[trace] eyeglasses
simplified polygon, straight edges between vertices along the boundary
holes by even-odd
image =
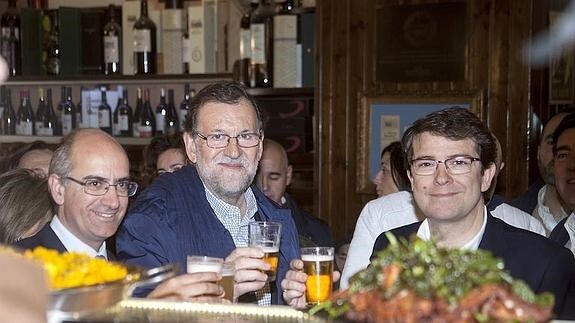
[[[65,177],[68,179],[80,185],[82,185],[86,194],[97,196],[105,195],[109,190],[111,186],[115,187],[116,191],[119,196],[127,197],[131,197],[135,195],[138,188],[138,184],[134,182],[127,180],[122,180],[114,184],[109,184],[108,182],[98,179],[87,179],[83,181],[78,180],[71,177]]]
[[[232,138],[236,139],[237,145],[243,148],[249,148],[257,146],[259,144],[261,137],[261,133],[243,133],[236,136],[230,136],[226,134],[210,134],[206,136],[200,133],[196,132],[195,134],[202,139],[205,140],[208,147],[218,149],[227,147],[229,143]]]
[[[443,161],[430,159],[416,159],[412,160],[413,170],[415,174],[425,176],[434,174],[437,168],[440,163],[444,163],[446,168],[447,172],[452,175],[459,175],[468,173],[471,171],[472,163],[475,161],[480,161],[480,158],[461,156],[463,157],[458,157],[447,159]]]

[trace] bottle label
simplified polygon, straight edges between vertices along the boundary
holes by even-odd
[[[133,31],[134,47],[134,51],[137,52],[151,52],[151,34],[150,30],[146,29],[136,29]]]
[[[249,29],[241,29],[240,34],[240,58],[243,59],[247,58],[247,59],[251,58],[251,54],[250,41],[251,34]]]
[[[185,126],[185,121],[189,110],[181,109],[179,115],[180,119],[180,127],[183,131],[185,129],[184,124]]]
[[[65,135],[69,134],[73,129],[72,125],[72,118],[73,116],[69,114],[62,114],[62,134]]]
[[[33,123],[28,121],[21,121],[23,122],[18,122],[16,129],[17,131],[17,135],[33,135]]]
[[[14,33],[14,37],[18,40],[20,39],[19,36],[20,35],[19,28],[15,26],[11,27],[3,27],[0,29],[0,33],[2,37],[9,38],[11,35],[11,28],[13,29]]]
[[[45,135],[44,130],[44,126],[43,122],[37,121],[35,124],[35,129],[36,135],[40,136],[44,136]]]
[[[153,136],[152,131],[152,126],[147,126],[139,125],[139,137],[144,138],[149,138]]]
[[[266,36],[265,28],[265,24],[253,24],[250,26],[251,38],[251,58],[252,64],[266,64],[265,42]]]
[[[119,62],[119,37],[117,36],[104,36],[104,59],[105,63],[115,63]]]
[[[185,37],[183,38],[182,47],[182,57],[183,63],[190,63],[191,59],[191,46],[189,37]]]
[[[107,110],[99,110],[98,113],[98,127],[101,128],[109,128],[111,127],[110,118],[109,114]]]
[[[43,131],[43,135],[46,136],[54,136],[54,129],[50,127],[42,127]]]
[[[137,138],[140,137],[139,128],[140,128],[139,123],[136,122],[132,124],[133,130],[133,137]]]
[[[160,113],[156,113],[155,117],[157,130],[156,128],[157,135],[158,134],[163,134],[165,119],[165,115]]]
[[[118,118],[118,130],[121,131],[128,131],[129,129],[129,116],[127,115],[119,115]]]

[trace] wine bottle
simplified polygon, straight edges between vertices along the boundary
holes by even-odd
[[[277,14],[273,17],[273,56],[273,82],[274,87],[294,87],[301,86],[301,81],[298,80],[297,51],[298,25],[298,17],[293,12],[293,0],[275,0],[280,5],[280,9]]]
[[[116,20],[115,9],[114,5],[110,4],[108,10],[108,20],[104,27],[103,32],[104,62],[104,72],[106,75],[115,74],[120,74],[122,69],[121,63],[122,51],[122,32],[120,26]]]
[[[139,130],[140,121],[142,109],[143,108],[142,89],[138,87],[137,90],[136,106],[134,112],[132,121],[133,137],[137,138],[140,137]]]
[[[184,97],[181,103],[180,104],[180,111],[179,115],[180,123],[180,129],[184,130],[185,120],[189,112],[190,106],[190,88],[189,84],[185,84],[184,87]]]
[[[119,107],[121,106],[122,102],[122,97],[119,96],[117,100],[115,108],[112,113],[112,133],[115,137],[120,135],[119,124]]]
[[[160,94],[160,102],[156,108],[155,117],[156,130],[155,135],[158,136],[165,134],[165,120],[168,108],[168,107],[166,103],[166,98],[165,89],[161,87]]]
[[[129,137],[133,135],[132,122],[132,109],[128,103],[128,98],[127,89],[123,89],[123,95],[121,99],[121,103],[119,105],[116,109],[115,114],[117,114],[117,122],[118,136],[125,137]]]
[[[45,109],[43,115],[43,135],[48,136],[55,136],[60,135],[58,125],[58,120],[53,108],[52,99],[52,91],[49,87],[46,91]]]
[[[52,12],[48,11],[43,19],[43,24],[50,23],[50,28],[46,40],[44,47],[45,56],[44,67],[47,73],[51,75],[59,75],[60,59],[60,41],[59,20],[59,16],[56,12]]]
[[[106,89],[101,87],[101,102],[98,108],[98,127],[112,136],[112,121],[111,108],[107,102]]]
[[[15,110],[13,109],[11,97],[11,89],[2,87],[5,95],[3,96],[4,100],[3,121],[3,133],[6,135],[16,135],[16,127],[17,123],[16,119],[17,119]]]
[[[71,131],[77,128],[77,114],[76,107],[72,100],[72,92],[70,87],[65,87],[64,91],[65,95],[65,102],[61,105],[62,109],[61,119],[62,129],[62,134],[65,135],[69,134]]]
[[[18,10],[16,6],[16,0],[8,0],[8,8],[0,18],[0,27],[1,41],[0,48],[1,54],[4,58],[8,66],[9,75],[21,75],[22,71],[21,53],[20,34],[20,18]]]
[[[134,43],[134,61],[136,70],[136,74],[156,74],[157,57],[156,59],[157,52],[156,41],[156,27],[153,21],[148,16],[147,0],[141,0],[141,15],[134,25],[134,31],[133,35]]]
[[[174,90],[169,88],[168,93],[168,101],[166,114],[164,122],[165,122],[164,126],[165,134],[172,135],[178,132],[179,128],[179,120],[178,113],[176,110],[174,100]]]
[[[144,89],[144,102],[141,113],[140,119],[139,130],[139,134],[141,138],[148,138],[153,137],[156,130],[156,124],[153,110],[152,109],[150,101],[150,94],[149,89]]]
[[[182,58],[183,70],[183,74],[189,74],[190,72],[191,54],[191,45],[189,35],[189,28],[188,23],[187,10],[184,10],[184,25],[185,27],[182,39]]]
[[[250,24],[250,34],[251,54],[250,69],[249,73],[250,77],[250,87],[272,87],[272,81],[271,68],[273,65],[273,48],[271,38],[273,34],[273,25],[272,18],[275,13],[275,11],[268,0],[261,0],[258,6],[251,15]]]
[[[29,90],[21,90],[20,93],[21,100],[20,101],[20,105],[17,112],[17,121],[16,134],[19,135],[30,136],[34,135],[34,115],[32,106],[30,102]]]
[[[35,131],[36,135],[40,136],[44,136],[44,129],[43,131],[44,123],[44,115],[46,107],[46,103],[44,95],[44,89],[40,87],[39,89],[38,87],[38,94],[39,100],[38,105],[36,110],[35,121]]]
[[[250,77],[249,73],[251,57],[251,52],[250,37],[251,39],[250,24],[251,16],[255,10],[258,6],[259,0],[250,0],[250,10],[245,13],[242,17],[240,21],[240,56],[239,60],[234,63],[234,78],[240,83],[246,86],[250,86]]]

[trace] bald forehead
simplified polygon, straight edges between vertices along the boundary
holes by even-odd
[[[100,131],[85,131],[77,135],[71,147],[71,155],[73,161],[82,161],[95,155],[113,158],[120,158],[129,161],[126,153],[122,146],[112,137],[107,134]]]
[[[274,141],[268,140],[264,140],[264,151],[262,157],[262,159],[275,161],[279,166],[284,167],[288,167],[288,161],[287,154],[284,148],[280,145]]]

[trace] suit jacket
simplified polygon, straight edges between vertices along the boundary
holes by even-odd
[[[236,247],[231,235],[217,217],[207,200],[205,189],[194,166],[189,165],[173,173],[161,175],[144,191],[140,194],[121,225],[116,238],[117,257],[128,263],[148,268],[160,266],[169,263],[178,263],[182,272],[186,271],[188,255],[202,255],[223,258],[227,257]],[[277,276],[275,284],[271,284],[272,291],[281,291],[281,282],[289,269],[290,260],[299,259],[299,246],[296,227],[292,219],[290,210],[282,208],[271,201],[256,187],[252,186],[258,209],[259,217],[264,221],[274,221],[282,224]],[[281,293],[275,293],[272,303],[283,303]],[[144,295],[148,290],[135,291],[138,296]]]
[[[552,240],[563,246],[567,243],[570,239],[569,235],[564,225],[569,217],[570,216],[567,216],[557,224],[550,234],[548,238]],[[572,216],[574,215],[569,215]]]
[[[540,178],[529,186],[527,191],[515,199],[510,202],[509,204],[529,214],[533,214],[533,212],[537,206],[538,202],[538,194],[541,188],[545,186],[545,182]]]
[[[49,249],[54,249],[60,252],[68,252],[58,237],[52,229],[49,221],[36,235],[17,241],[14,245],[21,248],[26,250],[34,248],[38,246],[42,246]]]
[[[291,210],[293,219],[297,228],[301,247],[321,246],[326,247],[334,247],[334,243],[331,234],[329,225],[324,221],[309,214],[300,208],[295,201],[288,194],[284,194],[284,198],[287,200],[284,206]]]
[[[524,280],[536,293],[549,292],[555,294],[555,303],[554,312],[560,319],[575,319],[575,259],[569,250],[546,238],[531,232],[514,227],[488,214],[486,227],[479,248],[490,251],[495,256],[503,259],[506,268],[514,278]],[[422,222],[419,222],[391,230],[396,237],[408,237],[416,233]],[[389,244],[385,234],[381,234],[377,239],[373,250],[372,259],[377,251],[382,250]]]

